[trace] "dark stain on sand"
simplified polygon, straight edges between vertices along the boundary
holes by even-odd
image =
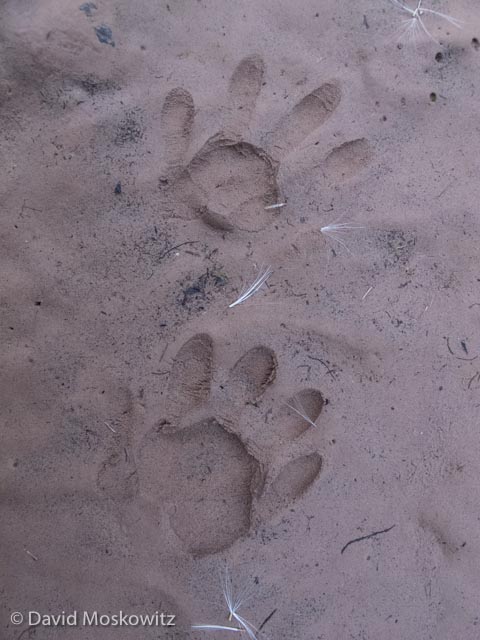
[[[113,39],[113,34],[111,28],[106,25],[101,25],[95,28],[95,32],[100,43],[111,45],[113,47],[115,47],[115,43]]]

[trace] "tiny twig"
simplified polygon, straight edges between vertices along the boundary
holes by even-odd
[[[158,363],[162,362],[163,359],[167,350],[169,345],[168,342],[167,342],[163,350],[159,360]]]
[[[117,433],[116,431],[107,421],[103,421],[103,422],[111,432],[116,433]]]
[[[173,251],[183,246],[197,243],[200,241],[187,241],[182,243],[181,243],[170,248],[165,251],[164,252],[164,253],[160,255],[158,259],[161,260]]]
[[[365,293],[362,298],[362,301],[367,297],[372,290],[373,288],[373,286],[370,286],[368,290]]]
[[[480,372],[476,372],[470,379],[468,383],[467,387],[470,391],[472,385],[475,380],[480,381]],[[474,387],[477,388],[479,387]]]
[[[32,207],[29,206],[25,204],[26,202],[26,200],[24,200],[23,203],[21,210],[22,214],[25,209],[36,212],[41,213],[43,213],[43,211],[39,209]]]
[[[386,529],[379,531],[374,532],[367,535],[356,538],[347,542],[341,550],[341,554],[343,554],[346,549],[352,544],[361,541],[380,535],[388,532],[393,529],[396,525],[392,525],[392,526]]]
[[[16,640],[21,640],[21,639],[25,634],[30,632],[33,628],[35,632],[37,628],[37,625],[31,625],[25,629],[18,635]],[[29,636],[30,637],[31,637],[30,633]]]
[[[282,203],[277,203],[264,207],[265,210],[269,210],[281,208],[285,206],[286,206],[287,203],[285,202],[280,202]]]
[[[262,629],[270,620],[277,611],[276,607],[267,617],[261,624],[258,628],[258,631],[261,631]]]
[[[451,348],[449,340],[449,337],[445,337],[446,341],[447,348],[450,354],[454,356],[457,359],[464,361],[470,362],[475,360],[479,357],[477,355],[471,358],[467,358],[461,357],[456,355]]]
[[[321,358],[316,357],[309,355],[307,355],[308,358],[312,360],[320,362],[326,369],[328,374],[331,376],[334,381],[336,381],[335,374],[335,370],[330,368]]]
[[[447,348],[451,355],[455,355],[454,354],[450,346],[449,339],[449,337],[447,337],[446,340]]]
[[[38,557],[36,556],[31,552],[28,549],[24,548],[24,550],[34,561],[38,561]]]
[[[445,193],[455,182],[456,181],[451,181],[436,197],[435,195],[435,199],[438,199],[445,194]]]

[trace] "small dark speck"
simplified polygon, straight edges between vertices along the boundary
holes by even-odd
[[[41,306],[42,302],[40,301],[35,301],[35,306]]]
[[[472,40],[472,45],[476,51],[480,49],[480,43],[478,38],[476,37],[475,36]]]
[[[317,18],[319,17],[319,13],[317,12],[315,15],[316,19]]]
[[[115,194],[118,195],[122,193],[122,188],[120,180],[116,185],[114,191]]]
[[[430,101],[432,102],[436,102],[437,98],[437,94],[435,92],[431,92],[429,98],[430,96]]]
[[[102,25],[95,28],[95,32],[99,41],[102,43],[111,45],[113,47],[115,46],[115,42],[114,42],[111,28],[106,25]]]
[[[441,62],[443,60],[443,56],[442,52],[437,52],[435,56],[435,60],[438,62]]]
[[[385,121],[383,122],[387,121],[387,118],[384,114],[382,117],[382,121]]]

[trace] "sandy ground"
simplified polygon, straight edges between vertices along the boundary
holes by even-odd
[[[480,489],[479,230],[480,14],[474,0],[432,4],[466,21],[463,31],[435,19],[428,24],[443,46],[424,41],[416,48],[398,48],[395,37],[404,14],[388,2],[186,0],[165,2],[4,0],[1,4],[0,65],[1,163],[1,331],[2,639],[246,638],[246,634],[190,631],[192,623],[228,624],[222,593],[222,568],[227,562],[236,585],[252,592],[241,612],[258,627],[273,612],[259,636],[278,640],[477,639],[480,633]],[[11,611],[51,614],[76,611],[176,614],[176,628],[53,628],[11,624]],[[245,304],[228,307],[267,264],[274,270],[265,288]],[[341,235],[342,244],[319,229],[339,220],[363,227]],[[286,404],[303,408],[316,426],[311,426]],[[264,209],[282,201],[285,208]]]

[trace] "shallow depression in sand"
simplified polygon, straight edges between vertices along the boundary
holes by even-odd
[[[251,487],[258,469],[258,463],[249,454],[238,437],[228,432],[214,419],[208,419],[176,433],[166,434],[157,429],[150,432],[142,448],[140,469],[142,491],[147,499],[169,513],[171,526],[190,552],[201,555],[225,549],[249,530],[252,498]],[[172,510],[168,509],[174,502],[175,506]]]

